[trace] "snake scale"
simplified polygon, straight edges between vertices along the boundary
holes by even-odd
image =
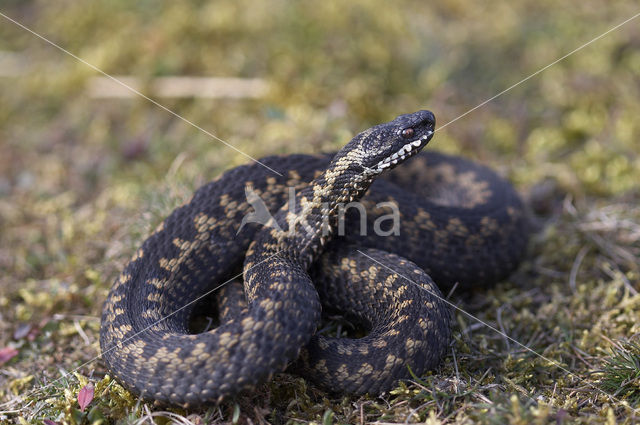
[[[527,221],[521,201],[512,186],[487,168],[458,157],[435,153],[419,153],[434,134],[435,118],[430,111],[419,111],[364,130],[335,154],[274,156],[230,170],[197,190],[189,201],[169,215],[135,253],[113,285],[103,308],[100,340],[102,356],[111,372],[124,386],[148,400],[186,406],[215,403],[262,382],[288,367],[332,392],[377,393],[391,389],[396,382],[437,366],[450,344],[450,312],[435,282],[445,288],[457,282],[463,288],[480,287],[505,277],[522,259],[528,238]],[[338,338],[315,334],[323,312],[338,311],[362,325],[367,334],[359,338]],[[217,287],[219,326],[201,333],[189,330],[196,301]],[[247,219],[258,213],[248,194],[256,195],[273,216],[258,224]],[[406,164],[376,180],[379,175],[406,160]],[[231,281],[242,270],[243,281]],[[281,177],[268,169],[281,170]]]

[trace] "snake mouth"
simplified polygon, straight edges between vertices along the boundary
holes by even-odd
[[[429,141],[434,132],[430,131],[419,138],[404,145],[397,151],[376,164],[372,169],[375,173],[380,173],[386,169],[394,168],[399,163],[419,152]]]

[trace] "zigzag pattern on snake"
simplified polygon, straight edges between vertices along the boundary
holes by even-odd
[[[409,368],[418,375],[438,365],[450,342],[449,311],[434,281],[445,288],[456,282],[463,288],[485,285],[505,277],[517,266],[525,251],[528,234],[527,220],[520,199],[511,185],[486,168],[463,159],[436,153],[417,154],[432,137],[436,121],[429,111],[418,111],[358,133],[338,154],[273,156],[259,161],[282,173],[281,178],[258,163],[237,167],[197,190],[191,199],[168,216],[138,250],[113,285],[103,309],[100,342],[106,364],[121,384],[146,399],[187,406],[216,402],[256,385],[288,367],[331,391],[358,393],[388,391],[398,380],[410,378]],[[243,269],[244,287],[224,284],[219,301],[220,325],[211,331],[193,334],[188,328],[196,299],[227,281]],[[360,339],[332,338],[314,334],[323,311],[338,310],[362,324],[369,334]],[[275,217],[267,224],[243,223],[243,218],[254,212],[245,195],[248,189],[259,196]],[[343,208],[358,199],[366,210],[366,217],[356,208]],[[406,160],[406,164],[376,180],[376,176]],[[287,199],[291,187],[295,189],[295,200]],[[397,231],[389,225],[399,223]]]

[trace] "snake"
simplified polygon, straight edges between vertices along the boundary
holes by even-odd
[[[100,332],[101,357],[112,375],[129,390],[146,400],[186,407],[218,403],[260,385],[282,371],[297,373],[330,393],[377,394],[388,391],[401,380],[419,376],[438,366],[452,344],[451,309],[440,288],[480,289],[509,275],[524,258],[529,232],[526,211],[514,187],[489,168],[461,157],[435,152],[420,152],[435,133],[435,116],[422,109],[360,132],[336,153],[274,155],[229,170],[195,191],[190,199],[167,216],[135,252],[112,286],[103,307]],[[337,312],[361,327],[361,336],[333,336],[318,331],[322,318]],[[218,323],[213,329],[192,329],[194,317],[206,294],[214,294],[215,302],[205,308],[217,311]]]

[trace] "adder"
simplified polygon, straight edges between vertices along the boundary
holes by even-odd
[[[435,119],[430,111],[417,111],[361,132],[335,154],[274,156],[232,169],[197,190],[189,201],[172,212],[145,241],[115,281],[103,308],[100,341],[104,361],[118,381],[147,400],[186,406],[215,403],[262,382],[288,367],[332,392],[377,393],[391,389],[396,382],[437,366],[451,342],[450,313],[435,282],[445,288],[458,281],[461,289],[486,285],[507,276],[523,257],[528,235],[527,221],[520,199],[511,185],[486,168],[458,157],[435,153],[418,154],[434,135]],[[361,324],[367,334],[360,338],[338,338],[315,334],[323,312],[335,310]],[[204,332],[192,332],[190,325],[197,299],[217,288],[220,326]],[[245,218],[255,212],[246,195],[251,191],[275,214],[268,222],[252,223]],[[230,282],[242,270],[244,283]],[[348,207],[358,200],[366,211]],[[404,161],[402,168],[386,173]],[[268,168],[280,170],[281,177]]]

